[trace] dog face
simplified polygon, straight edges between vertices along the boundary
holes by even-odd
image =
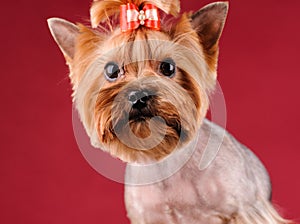
[[[208,107],[208,93],[215,85],[218,50],[218,41],[224,25],[228,7],[227,3],[213,3],[192,15],[183,14],[177,22],[162,27],[160,31],[154,30],[144,27],[128,32],[121,32],[118,27],[112,28],[108,31],[97,29],[90,29],[82,25],[76,25],[60,19],[50,19],[49,24],[51,32],[63,53],[70,68],[70,77],[74,91],[73,98],[81,119],[93,145],[101,148],[126,162],[148,163],[160,160],[169,155],[175,150],[181,147],[192,139],[206,114]],[[95,4],[94,14],[99,10],[106,10]]]

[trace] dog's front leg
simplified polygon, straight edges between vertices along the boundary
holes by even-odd
[[[127,215],[131,222],[131,224],[172,224],[176,223],[172,218],[172,212],[164,200],[165,200],[160,191],[160,188],[156,187],[157,183],[152,185],[140,186],[125,186],[125,199],[126,205]]]

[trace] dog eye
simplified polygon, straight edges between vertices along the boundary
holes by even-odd
[[[175,75],[176,69],[176,65],[172,58],[168,58],[164,60],[163,60],[160,65],[160,72],[165,76],[169,77],[173,77]]]
[[[111,81],[115,81],[119,76],[121,72],[120,67],[119,69],[119,65],[114,62],[110,62],[106,64],[104,68],[104,74],[107,80],[113,82]]]

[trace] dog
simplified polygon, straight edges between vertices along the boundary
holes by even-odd
[[[279,215],[271,203],[271,186],[269,176],[263,165],[253,153],[222,128],[205,118],[209,107],[209,95],[215,87],[217,78],[218,43],[227,17],[228,2],[211,3],[194,13],[185,13],[178,17],[181,3],[177,0],[148,0],[95,0],[90,10],[92,27],[76,24],[57,18],[52,18],[48,20],[51,33],[62,52],[70,69],[70,78],[73,89],[73,101],[92,145],[105,151],[127,163],[125,191],[126,210],[131,223],[136,224],[253,224],[278,224],[291,223]]]

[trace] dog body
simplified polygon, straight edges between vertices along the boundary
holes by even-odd
[[[264,167],[251,151],[239,143],[222,128],[205,119],[209,104],[208,96],[215,86],[217,74],[218,44],[224,25],[229,3],[220,2],[211,4],[192,14],[184,14],[174,22],[169,23],[159,19],[158,8],[167,14],[176,15],[179,11],[179,0],[174,1],[112,0],[96,1],[92,4],[91,13],[92,29],[60,19],[49,19],[49,25],[52,35],[62,51],[70,69],[70,77],[74,92],[73,100],[92,145],[108,152],[113,156],[127,162],[125,199],[129,218],[133,224],[216,224],[220,223],[241,224],[272,224],[289,223],[278,215],[270,202],[271,192],[270,180]],[[120,27],[110,20],[120,13]],[[107,24],[99,28],[101,22]]]
[[[267,214],[263,209],[268,202],[271,192],[271,188],[268,175],[262,164],[253,153],[244,146],[239,143],[229,134],[226,131],[223,137],[224,130],[220,127],[206,120],[205,120],[201,127],[196,149],[192,156],[188,161],[180,170],[170,177],[157,183],[141,186],[126,186],[126,191],[125,196],[128,215],[134,224],[143,224],[172,223],[177,224],[216,223],[244,223],[241,218],[252,220],[255,216],[267,218],[271,213]],[[205,150],[211,150],[206,147],[212,133],[214,136],[213,141],[209,147],[213,147],[218,140],[223,138],[222,144],[215,160],[204,170],[199,170],[199,164]],[[152,172],[163,173],[176,162],[180,161],[183,155],[183,151],[178,151],[168,163],[156,166]],[[127,178],[142,179],[145,172],[137,174],[131,173],[130,168],[127,172]],[[269,222],[265,221],[264,223],[276,223],[274,219],[273,222]],[[250,213],[253,217],[249,217]]]

